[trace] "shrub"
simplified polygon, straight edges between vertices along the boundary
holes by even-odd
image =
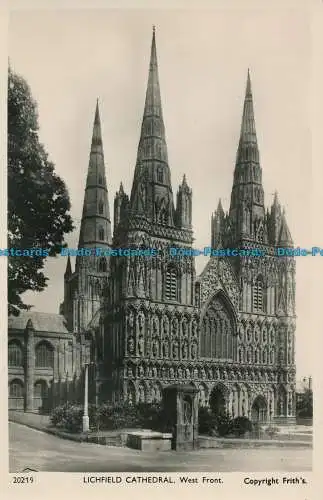
[[[246,417],[242,416],[238,416],[232,420],[230,427],[230,432],[231,432],[236,436],[240,437],[245,435],[247,432],[251,432],[253,428],[252,426],[252,422]]]
[[[211,410],[207,407],[200,407],[199,410],[198,417],[199,433],[202,434],[210,435],[214,434],[214,432],[217,426],[217,418]]]
[[[217,433],[220,437],[224,437],[228,435],[230,433],[232,426],[232,419],[226,414],[222,414],[224,415],[219,415],[217,418]]]
[[[162,408],[159,404],[150,404],[142,403],[132,406],[126,403],[120,403],[116,404],[102,404],[97,407],[91,403],[88,408],[90,427],[93,430],[114,430],[124,428],[147,428],[164,431],[169,430]],[[63,428],[71,432],[79,432],[82,428],[82,419],[84,410],[83,406],[77,403],[66,403],[55,408],[51,413],[51,422],[54,426]]]
[[[84,407],[78,403],[74,403],[68,402],[53,409],[51,413],[50,418],[52,425],[63,428],[70,432],[80,432],[82,429],[82,419],[84,411]],[[91,427],[96,427],[98,418],[97,415],[97,410],[95,405],[89,405],[88,410]]]

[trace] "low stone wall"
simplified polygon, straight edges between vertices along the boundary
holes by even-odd
[[[313,418],[297,418],[296,421],[297,425],[312,426],[313,426]]]

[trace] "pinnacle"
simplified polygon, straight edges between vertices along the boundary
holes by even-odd
[[[66,276],[70,276],[72,274],[72,270],[71,265],[70,255],[68,255],[68,257],[66,267],[65,274]]]
[[[224,210],[223,209],[221,198],[219,198],[219,200],[217,210],[219,214],[220,212],[224,214]]]

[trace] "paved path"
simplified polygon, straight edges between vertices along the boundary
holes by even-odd
[[[239,471],[243,472],[280,471],[296,472],[301,471],[310,471],[312,467],[312,450],[303,448],[241,449],[204,449],[192,452],[161,452],[157,453],[145,452],[123,448],[103,446],[87,443],[80,443],[69,441],[14,423],[9,423],[10,472],[18,472],[28,467],[39,471],[58,472],[220,472]]]

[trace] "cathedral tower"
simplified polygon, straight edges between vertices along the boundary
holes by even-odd
[[[236,161],[229,214],[226,218],[223,233],[224,246],[249,249],[256,248],[264,252],[264,257],[244,257],[230,258],[235,271],[240,289],[237,353],[239,362],[253,365],[253,373],[257,375],[262,382],[277,382],[275,389],[264,383],[262,390],[267,393],[263,405],[269,417],[286,422],[295,419],[295,262],[293,257],[279,256],[278,247],[293,248],[293,243],[286,219],[285,211],[281,209],[276,192],[270,212],[266,213],[264,203],[264,191],[262,185],[262,172],[259,158],[250,75],[248,70],[247,82],[240,137]]]
[[[193,239],[191,226],[192,194],[185,177],[178,191],[176,208],[174,204],[159,83],[155,31],[153,31],[148,80],[141,131],[130,199],[120,187],[115,199],[116,210],[113,246],[118,248],[153,249],[157,252],[154,256],[130,256],[111,258],[111,293],[106,327],[107,365],[111,366],[110,383],[113,398],[124,398],[130,401],[153,400],[161,395],[162,386],[160,382],[161,373],[170,372],[166,365],[171,361],[187,360],[197,355],[197,345],[191,353],[189,327],[191,315],[194,309],[193,286],[195,273],[193,257],[177,258],[171,255],[170,247],[191,248]]]

